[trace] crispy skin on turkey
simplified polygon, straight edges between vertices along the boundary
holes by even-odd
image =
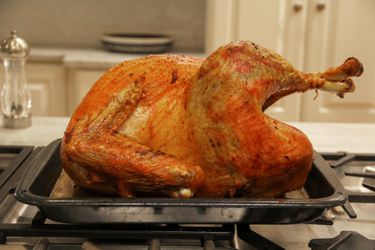
[[[360,76],[363,70],[361,63],[356,58],[349,58],[339,67],[329,69],[322,73],[303,73],[295,69],[279,55],[258,45],[248,42],[235,42],[219,48],[205,60],[181,56],[150,56],[121,63],[104,74],[91,89],[76,110],[66,130],[61,147],[61,156],[64,169],[77,184],[83,187],[107,193],[118,194],[124,197],[132,197],[136,195],[146,195],[178,197],[231,197],[236,196],[267,197],[278,196],[288,191],[301,188],[305,182],[312,163],[312,145],[302,132],[291,126],[265,115],[263,111],[279,99],[291,93],[317,89],[333,92],[340,96],[355,89],[350,76]]]

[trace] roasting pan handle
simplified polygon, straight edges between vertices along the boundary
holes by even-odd
[[[43,170],[45,166],[48,162],[50,158],[53,154],[58,154],[59,152],[58,148],[60,147],[61,139],[57,139],[44,148],[40,150],[33,160],[30,163],[30,164],[24,172],[22,177],[19,183],[16,188],[14,195],[15,195],[16,199],[27,204],[34,205],[40,204],[37,202],[43,202],[37,195],[33,195],[30,191],[30,189],[33,184],[34,180]],[[30,196],[34,196],[33,198],[34,202],[30,204]],[[43,184],[45,183],[40,183]],[[45,194],[48,195],[50,194]]]
[[[328,163],[320,154],[314,151],[314,162],[316,162],[316,165],[319,170],[327,179],[327,180],[333,188],[337,189],[335,190],[341,193],[348,198],[349,198],[349,194],[347,190],[345,189]],[[350,218],[356,218],[357,216],[356,212],[355,211],[348,200],[341,206]]]

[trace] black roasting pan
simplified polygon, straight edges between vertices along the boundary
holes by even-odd
[[[53,188],[62,171],[59,152],[60,146],[60,139],[53,142],[42,150],[30,164],[15,192],[15,197],[21,202],[38,207],[45,216],[55,221],[69,223],[159,223],[217,224],[232,223],[275,224],[305,223],[310,222],[320,217],[327,208],[344,205],[347,201],[347,195],[342,192],[342,187],[334,173],[320,155],[315,152],[313,166],[303,190],[306,195],[299,198],[268,198],[264,199],[244,198],[192,198],[188,199],[170,198],[134,198],[106,197],[93,195],[89,196],[62,198],[51,198],[50,195]]]

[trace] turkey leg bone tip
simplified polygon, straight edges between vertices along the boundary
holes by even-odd
[[[124,62],[111,69],[97,81],[77,108],[70,121],[61,144],[61,157],[64,170],[79,186],[105,193],[131,197],[136,195],[180,197],[234,197],[238,196],[259,197],[277,197],[289,191],[302,188],[311,169],[313,152],[311,143],[302,132],[289,125],[265,115],[263,111],[282,97],[293,93],[316,89],[333,92],[342,97],[345,93],[354,91],[354,84],[350,77],[362,75],[363,67],[357,59],[349,58],[340,66],[321,73],[303,73],[295,69],[279,55],[252,42],[235,42],[221,47],[204,60],[192,57],[159,55],[145,57]]]

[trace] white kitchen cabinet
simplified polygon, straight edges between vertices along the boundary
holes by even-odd
[[[303,57],[301,56],[304,48],[304,29],[303,29],[307,14],[303,9],[295,10],[291,1],[275,0],[242,0],[224,1],[208,0],[207,5],[207,29],[206,46],[207,52],[211,52],[222,45],[237,40],[248,40],[260,44],[281,54],[297,68],[302,70],[303,66]],[[278,119],[290,121],[298,121],[300,118],[301,105],[300,94],[294,94],[282,99],[267,109],[266,113]]]
[[[65,69],[61,64],[29,63],[26,66],[26,76],[32,98],[32,116],[63,116],[66,114],[67,106],[65,76]]]
[[[365,73],[359,78],[353,78],[357,86],[355,93],[346,95],[343,100],[334,95],[320,91],[318,98],[314,100],[315,92],[300,94],[294,94],[284,98],[270,107],[267,113],[276,118],[288,121],[325,121],[370,122],[375,121],[375,70],[373,70],[375,63],[375,30],[372,26],[375,22],[375,1],[371,0],[354,1],[350,0],[241,0],[226,1],[207,0],[207,28],[206,47],[208,53],[226,43],[236,40],[250,40],[269,48],[281,54],[297,68],[306,72],[320,72],[330,67],[340,65],[347,57],[354,56],[360,59],[364,63]]]
[[[69,68],[68,71],[68,104],[68,111],[67,116],[71,116],[76,108],[89,90],[92,86],[107,70],[107,68],[97,69],[75,68]]]
[[[31,93],[32,101],[32,116],[65,116],[67,108],[66,89],[65,80],[66,76],[64,67],[60,64],[26,62],[26,79]],[[4,73],[3,67],[0,67],[1,82],[3,81]]]
[[[305,63],[304,70],[314,72],[321,71],[333,65],[340,65],[348,57],[354,56],[362,61],[364,68],[364,72],[362,76],[358,78],[353,78],[356,85],[356,89],[354,93],[347,94],[344,99],[340,99],[336,95],[327,93],[320,92],[317,99],[313,101],[314,93],[308,93],[304,94],[302,106],[302,120],[307,121],[320,121],[375,122],[375,9],[375,0],[363,0],[359,1],[345,0],[317,1],[310,1],[311,16],[309,19],[309,26],[310,30],[307,34],[306,52]],[[315,8],[319,2],[325,3],[325,8],[322,10]]]
[[[94,83],[110,68],[126,60],[134,59],[144,55],[113,53],[100,50],[86,49],[38,48],[32,47],[30,56],[26,62],[26,76],[28,84],[32,97],[32,116],[71,116],[74,111]],[[0,66],[0,86],[1,88],[4,75],[4,67]]]
[[[91,87],[109,67],[86,68],[82,67],[67,67],[62,63],[50,62],[46,63],[38,63],[34,61],[26,63],[26,76],[28,85],[32,98],[32,116],[71,116],[75,109]],[[3,77],[3,69],[0,67],[0,76]]]

